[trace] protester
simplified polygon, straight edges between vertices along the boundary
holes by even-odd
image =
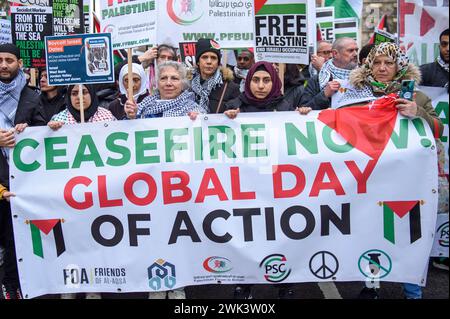
[[[158,65],[157,70],[158,89],[154,95],[145,97],[141,103],[137,104],[131,100],[127,100],[125,106],[125,111],[129,119],[154,117],[156,115],[166,117],[187,116],[192,112],[197,113],[206,113],[206,110],[198,106],[194,99],[194,93],[187,91],[189,82],[187,78],[187,69],[180,63],[172,61],[168,61]],[[174,290],[149,293],[149,299],[186,299],[184,288],[180,288]]]
[[[352,70],[357,67],[358,47],[357,42],[350,38],[343,37],[336,40],[332,46],[332,52],[333,58],[325,62],[318,75],[309,80],[302,98],[302,106],[310,107],[315,110],[325,109],[331,107],[331,98],[334,93],[338,91],[341,85],[339,80],[348,80],[349,75]]]
[[[15,146],[15,133],[20,133],[28,126],[34,126],[45,125],[46,123],[38,94],[31,89],[26,84],[26,79],[24,73],[21,69],[23,65],[23,61],[20,57],[20,50],[14,44],[0,44],[0,159],[0,184],[9,189],[9,164],[11,153],[11,148]],[[9,201],[0,201],[0,244],[5,248],[4,259],[4,274],[2,288],[4,299],[22,299],[16,259],[13,230],[11,216],[11,209]]]
[[[273,65],[267,62],[261,61],[253,65],[250,69],[247,76],[245,84],[245,91],[237,98],[228,102],[225,106],[228,109],[223,113],[233,120],[241,112],[262,112],[285,111],[295,110],[289,103],[284,100],[281,91],[282,84],[276,70]],[[248,284],[236,285],[234,293],[234,299],[253,299],[251,289],[253,285]],[[279,298],[293,298],[294,292],[288,287],[282,286],[279,290]]]
[[[126,99],[127,101],[128,89],[128,65],[124,65],[121,69],[118,79],[119,83],[120,96],[107,107],[115,117],[115,118],[119,120],[126,119],[126,114],[124,110]],[[142,66],[133,62],[132,67],[132,76],[133,98],[139,104],[143,99],[149,95],[147,88],[147,78],[144,70]]]
[[[234,68],[233,72],[234,76],[234,82],[239,85],[240,92],[243,92],[245,87],[245,79],[249,69],[252,67],[255,62],[254,57],[254,55],[251,51],[247,50],[244,50],[240,51],[237,57],[237,64]]]
[[[422,85],[426,86],[439,87],[444,87],[449,88],[449,29],[446,29],[440,34],[439,41],[440,42],[439,47],[440,53],[436,61],[431,63],[422,65],[420,69],[422,73]]]
[[[369,54],[364,65],[354,70],[350,75],[349,80],[352,88],[345,92],[341,102],[341,107],[347,107],[353,105],[355,100],[361,100],[372,101],[380,97],[399,92],[402,80],[414,80],[419,84],[421,79],[419,69],[414,65],[409,63],[408,59],[396,44],[384,42],[380,44],[372,49]],[[409,117],[421,117],[425,119],[434,133],[435,137],[439,137],[443,131],[443,125],[432,106],[430,98],[420,91],[416,91],[412,101],[397,97],[395,101],[398,112],[404,116]],[[410,299],[422,299],[422,289],[418,284],[403,283],[405,298]],[[359,298],[364,299],[379,299],[378,286],[370,287],[366,286],[360,293]]]
[[[208,113],[222,113],[225,109],[224,104],[230,100],[235,98],[240,94],[238,85],[233,82],[233,75],[231,70],[226,67],[220,67],[221,57],[220,47],[218,43],[213,40],[207,39],[198,39],[196,46],[196,54],[197,68],[193,74],[193,78],[191,82],[192,90],[195,94],[196,101],[202,109],[208,110]]]
[[[157,89],[157,79],[156,70],[155,66],[168,61],[177,61],[177,57],[175,49],[171,46],[166,44],[161,44],[161,45],[151,48],[150,54],[146,61],[142,62],[144,69],[148,66],[149,68],[149,76],[148,87],[152,95]]]
[[[294,108],[300,107],[304,89],[304,84],[305,80],[299,70],[295,64],[286,64],[286,67],[284,75],[284,99]]]
[[[39,76],[40,92],[40,98],[41,104],[43,108],[46,122],[51,120],[52,116],[60,112],[65,109],[65,94],[66,88],[59,86],[52,86],[48,85],[47,70],[44,68],[39,70],[40,72]]]
[[[187,78],[187,70],[182,64],[173,61],[169,61],[158,65],[157,73],[158,77],[158,89],[154,95],[145,97],[139,104],[128,99],[125,104],[125,112],[129,119],[154,117],[159,116],[165,117],[186,116],[191,112],[206,113],[206,110],[200,107],[195,101],[194,94],[188,90],[189,82]]]

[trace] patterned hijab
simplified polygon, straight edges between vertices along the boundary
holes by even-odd
[[[401,86],[401,81],[408,69],[409,61],[406,55],[400,50],[399,46],[393,43],[385,42],[374,47],[370,52],[363,67],[365,68],[367,83],[371,86],[374,93],[388,94],[399,91]],[[372,72],[373,66],[374,61],[376,57],[381,55],[384,55],[389,57],[395,61],[397,66],[397,72],[393,79],[390,83],[383,83],[376,81]]]

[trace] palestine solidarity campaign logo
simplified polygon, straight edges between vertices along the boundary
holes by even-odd
[[[33,253],[39,257],[44,258],[44,252],[42,239],[41,232],[47,235],[53,230],[54,239],[56,248],[57,257],[64,253],[66,249],[61,225],[64,220],[60,219],[49,219],[47,220],[30,220],[26,222],[30,226],[33,248]]]
[[[205,0],[167,0],[167,12],[170,18],[176,23],[182,25],[190,25],[199,20],[203,16],[202,7],[202,2]]]

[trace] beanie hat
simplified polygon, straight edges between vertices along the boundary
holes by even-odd
[[[20,52],[19,48],[15,45],[11,43],[3,43],[5,44],[0,44],[0,53],[9,53],[14,55],[18,58],[16,59],[20,59]]]
[[[211,52],[215,53],[218,57],[219,63],[220,64],[221,57],[220,46],[217,42],[211,39],[208,39],[202,38],[197,41],[196,46],[196,58],[197,64],[200,59],[201,55],[202,55],[207,52]]]

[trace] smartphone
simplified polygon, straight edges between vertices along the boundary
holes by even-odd
[[[415,85],[415,81],[413,80],[403,80],[401,84],[401,86],[400,97],[409,100],[413,100],[414,89]]]

